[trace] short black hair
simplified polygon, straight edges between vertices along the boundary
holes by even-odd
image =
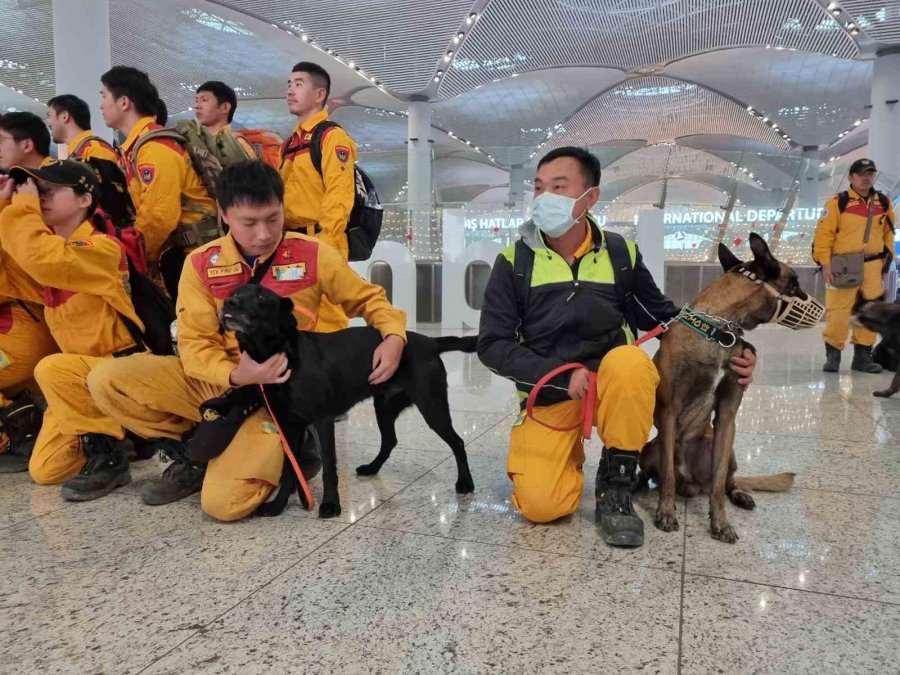
[[[101,76],[101,81],[115,98],[128,97],[138,114],[142,116],[153,116],[157,114],[157,108],[159,97],[157,89],[150,80],[147,74],[135,68],[126,66],[115,66]]]
[[[220,81],[208,81],[197,88],[196,93],[207,92],[212,94],[216,99],[218,104],[229,103],[231,106],[228,116],[228,123],[232,122],[237,106],[237,99],[236,92],[226,84]]]
[[[89,130],[91,127],[91,117],[89,105],[83,99],[71,94],[64,94],[52,98],[47,102],[48,107],[53,108],[57,114],[68,113],[77,126],[83,130]]]
[[[162,126],[165,126],[168,119],[168,111],[167,106],[161,98],[157,100],[156,111],[155,115],[157,123]]]
[[[216,199],[220,209],[223,213],[235,204],[269,205],[275,202],[282,204],[284,197],[284,184],[277,170],[259,160],[246,160],[227,166],[221,173],[216,185]]]
[[[11,112],[4,115],[0,120],[0,129],[9,133],[16,142],[31,140],[34,145],[35,152],[43,157],[49,156],[51,139],[49,130],[45,122],[38,116],[32,113],[23,111],[21,112]]]
[[[585,179],[585,184],[589,187],[594,187],[599,186],[601,175],[601,165],[599,160],[584,148],[572,146],[566,146],[551,151],[544,156],[538,163],[539,170],[543,165],[560,158],[568,157],[577,160],[581,167],[582,173]]]
[[[292,72],[302,72],[310,74],[313,84],[318,88],[324,88],[326,92],[325,100],[327,101],[330,95],[331,79],[327,71],[316,63],[308,62],[299,62],[293,67]]]

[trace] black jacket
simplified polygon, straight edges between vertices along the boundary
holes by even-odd
[[[513,380],[524,398],[541,377],[560,365],[576,362],[596,371],[604,355],[612,349],[630,343],[630,333],[626,326],[603,233],[595,223],[590,221],[594,248],[570,267],[562,257],[547,247],[532,221],[526,221],[520,230],[523,241],[535,252],[532,281],[524,316],[520,316],[514,268],[515,244],[509,247],[496,259],[485,293],[480,322],[478,353],[480,360],[494,372]],[[628,242],[633,264],[634,295],[637,301],[635,317],[638,328],[647,331],[678,314],[679,308],[662,294],[645,266],[635,244]],[[553,379],[538,398],[537,405],[548,405],[567,400],[570,371]]]

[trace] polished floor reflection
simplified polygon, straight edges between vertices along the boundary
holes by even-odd
[[[357,478],[352,469],[375,455],[379,438],[371,405],[358,406],[339,430],[343,515],[324,522],[292,503],[284,517],[221,525],[202,515],[197,498],[166,507],[145,507],[138,498],[142,481],[161,472],[156,459],[134,466],[135,483],[102,500],[85,504],[64,504],[57,488],[32,486],[24,476],[0,476],[0,673],[424,673],[587,672],[855,673],[896,671],[900,613],[900,471],[900,401],[871,397],[891,376],[850,375],[848,349],[841,374],[824,375],[820,334],[765,327],[751,335],[761,354],[758,375],[741,408],[735,449],[741,473],[797,472],[797,486],[787,494],[757,494],[755,512],[727,511],[741,539],[732,547],[709,538],[705,498],[680,503],[680,532],[664,534],[651,526],[656,494],[642,496],[637,507],[648,526],[646,546],[636,551],[613,550],[600,543],[593,520],[592,482],[600,449],[597,440],[588,445],[587,486],[579,512],[550,526],[531,526],[512,510],[505,470],[506,439],[516,405],[512,387],[483,368],[474,356],[446,355],[455,428],[466,441],[477,491],[461,498],[453,492],[455,469],[449,450],[411,410],[398,423],[399,448],[377,478]]]

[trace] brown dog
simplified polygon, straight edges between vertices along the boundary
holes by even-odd
[[[750,244],[754,259],[744,264],[724,245],[719,245],[718,257],[726,272],[695,299],[683,321],[675,321],[662,339],[655,360],[660,376],[654,421],[660,435],[646,447],[641,458],[642,472],[660,484],[660,495],[654,524],[661,530],[673,531],[678,529],[675,505],[676,492],[688,496],[704,492],[709,494],[710,524],[712,537],[732,544],[739,538],[726,518],[724,500],[726,493],[739,507],[754,508],[748,489],[788,489],[794,477],[789,474],[770,477],[734,478],[736,464],[733,451],[735,419],[744,391],[730,367],[730,358],[741,354],[745,346],[742,335],[762,323],[775,322],[794,328],[808,328],[817,324],[824,311],[822,305],[801,290],[795,272],[772,256],[764,240],[756,234],[750,234]]]

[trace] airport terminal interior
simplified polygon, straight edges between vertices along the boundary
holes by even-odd
[[[724,502],[737,542],[711,537],[708,496],[675,497],[679,530],[655,527],[659,480],[634,494],[634,510],[644,524],[643,546],[624,548],[607,544],[596,518],[595,481],[603,445],[596,427],[585,445],[583,494],[574,512],[550,522],[531,522],[518,509],[508,460],[511,433],[523,422],[515,383],[472,353],[444,353],[452,425],[465,443],[475,491],[457,494],[454,455],[413,406],[398,417],[396,450],[376,476],[356,475],[378,453],[381,439],[372,399],[358,403],[334,428],[341,515],[326,520],[292,496],[282,516],[222,522],[204,512],[199,492],[160,507],[144,504],[141,489],[163,474],[165,457],[131,462],[131,482],[92,502],[65,501],[58,485],[36,485],[26,472],[0,474],[0,673],[896,673],[900,624],[900,397],[872,396],[889,386],[894,373],[853,370],[862,349],[846,335],[838,372],[823,371],[835,291],[811,255],[823,223],[833,218],[839,234],[848,214],[829,201],[863,175],[874,177],[877,242],[894,231],[886,216],[900,208],[900,3],[895,0],[157,0],[0,0],[0,114],[31,112],[45,119],[53,96],[74,93],[90,104],[94,133],[119,146],[124,139],[102,124],[99,76],[116,65],[145,71],[168,108],[168,127],[194,118],[196,89],[209,80],[226,82],[237,94],[233,131],[266,129],[288,142],[297,123],[284,98],[294,63],[315,62],[331,75],[327,112],[356,143],[356,162],[376,188],[384,220],[370,258],[348,264],[407,314],[407,328],[428,336],[478,336],[492,271],[536,214],[535,179],[542,156],[565,147],[585,148],[603,167],[591,216],[600,229],[635,241],[659,289],[680,309],[721,278],[720,244],[745,263],[757,258],[756,233],[826,316],[806,331],[768,321],[742,335],[758,352],[736,419],[732,450],[738,477],[790,472],[794,484],[782,492],[753,491],[754,511]],[[884,303],[897,301],[897,271],[885,244],[883,276]],[[318,505],[324,489],[321,473],[308,483]],[[660,341],[653,339],[635,348],[655,354]],[[65,158],[66,144],[52,143],[51,155]]]

